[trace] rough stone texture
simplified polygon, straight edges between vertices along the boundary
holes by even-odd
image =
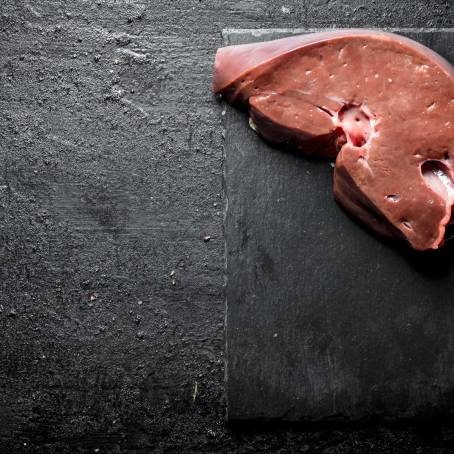
[[[214,50],[222,44],[222,28],[358,26],[448,27],[454,24],[454,16],[449,1],[356,1],[242,1],[46,0],[2,0],[0,4],[0,163],[0,446],[2,451],[39,453],[86,452],[401,452],[451,452],[454,434],[448,424],[423,429],[415,423],[396,426],[370,425],[345,428],[326,427],[305,431],[293,426],[224,427],[223,344],[224,299],[223,294],[224,240],[222,230],[222,146],[221,110],[209,91]]]

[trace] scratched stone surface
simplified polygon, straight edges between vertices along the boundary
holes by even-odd
[[[449,1],[395,1],[319,0],[310,1],[132,0],[1,0],[0,11],[0,451],[34,453],[123,452],[372,452],[445,452],[453,446],[454,432],[449,424],[425,425],[414,422],[391,426],[384,423],[343,428],[322,427],[308,431],[293,426],[225,425],[224,371],[224,263],[222,159],[224,145],[221,107],[210,94],[211,68],[216,48],[223,44],[222,28],[287,28],[349,26],[452,27],[454,19]]]

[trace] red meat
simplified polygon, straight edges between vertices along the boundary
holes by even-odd
[[[248,108],[252,127],[269,143],[293,147],[305,154],[336,158],[334,173],[334,194],[337,201],[354,216],[380,234],[406,239],[413,248],[419,250],[436,249],[442,245],[446,227],[451,218],[451,208],[454,202],[453,164],[454,156],[454,68],[435,52],[416,42],[398,35],[370,30],[346,30],[290,37],[268,42],[225,47],[217,50],[212,91],[222,94],[228,102]]]

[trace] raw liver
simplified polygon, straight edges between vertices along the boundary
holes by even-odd
[[[347,30],[290,37],[269,42],[225,47],[217,51],[212,91],[222,94],[230,103],[244,106],[248,109],[253,128],[265,139],[273,144],[289,146],[309,155],[337,158],[334,173],[334,194],[337,201],[352,214],[380,234],[405,239],[416,250],[436,249],[442,245],[446,226],[450,222],[454,192],[452,162],[454,155],[454,69],[447,61],[425,46],[398,35],[370,30]]]

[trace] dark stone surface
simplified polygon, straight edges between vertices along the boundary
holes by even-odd
[[[0,5],[0,261],[0,446],[2,452],[58,453],[69,452],[372,452],[448,452],[454,436],[448,423],[426,429],[412,422],[402,426],[374,425],[345,428],[325,427],[308,431],[292,426],[225,427],[223,347],[224,298],[223,294],[224,240],[222,230],[222,141],[221,109],[209,92],[212,60],[224,27],[245,28],[352,26],[453,26],[453,15],[449,1],[380,1],[290,1],[102,0],[1,0]]]
[[[449,412],[454,406],[454,347],[452,334],[454,325],[454,243],[448,241],[445,248],[432,253],[420,253],[382,242],[359,227],[334,201],[332,191],[332,167],[327,160],[316,161],[270,148],[250,129],[245,115],[229,108],[227,114],[225,174],[228,209],[226,216],[227,280],[227,379],[228,414],[230,419],[281,418],[288,420],[321,419],[335,416],[356,419],[372,415],[403,416],[407,417]],[[428,45],[454,63],[454,31],[405,33],[409,37]],[[246,43],[258,38],[249,34],[234,33],[229,35],[229,42]],[[282,37],[285,33],[264,33],[263,39]]]

